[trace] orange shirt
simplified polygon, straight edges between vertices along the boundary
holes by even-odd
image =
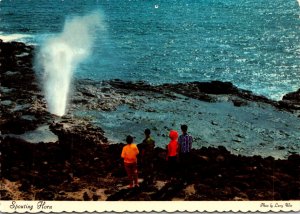
[[[121,154],[121,157],[124,158],[124,162],[127,163],[135,163],[137,162],[137,158],[136,157],[139,153],[139,151],[136,145],[137,144],[126,144],[128,145],[124,146]]]

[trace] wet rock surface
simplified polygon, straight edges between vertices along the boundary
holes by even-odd
[[[213,81],[209,82],[192,82],[188,83],[166,84],[155,86],[150,85],[144,82],[138,82],[134,83],[130,82],[124,82],[121,80],[112,80],[107,83],[115,88],[126,90],[130,93],[131,92],[142,91],[150,91],[174,97],[174,93],[180,94],[185,96],[204,101],[211,102],[215,102],[226,99],[233,102],[234,105],[238,107],[242,106],[247,105],[247,102],[254,102],[270,104],[280,110],[285,110],[295,112],[299,111],[300,99],[300,91],[295,92],[285,95],[281,101],[274,101],[267,98],[266,97],[253,94],[251,91],[240,89],[235,86],[230,82]]]
[[[104,132],[100,127],[93,126],[89,121],[73,117],[72,111],[83,108],[110,111],[125,103],[137,109],[139,102],[147,102],[143,98],[146,92],[152,94],[154,99],[161,96],[175,99],[180,95],[210,102],[215,102],[226,99],[238,108],[252,102],[260,102],[270,104],[281,110],[287,110],[297,114],[297,106],[299,102],[299,94],[288,95],[279,103],[237,88],[233,84],[216,81],[209,83],[200,83],[168,84],[157,86],[153,86],[143,82],[130,83],[117,80],[102,82],[94,82],[90,80],[82,80],[75,82],[76,90],[69,108],[69,114],[61,118],[52,115],[47,112],[45,102],[32,68],[33,47],[27,46],[21,43],[4,43],[0,41],[1,85],[1,117],[0,121],[1,139],[0,149],[1,155],[1,200],[300,200],[300,157],[298,153],[292,154],[286,159],[278,160],[271,157],[252,156],[248,157],[230,153],[225,147],[204,147],[192,150],[188,165],[182,168],[179,161],[175,178],[171,178],[166,175],[167,166],[165,158],[166,152],[163,148],[155,148],[153,163],[153,184],[147,184],[142,180],[139,188],[127,189],[127,179],[120,154],[124,144],[109,144]],[[48,142],[30,143],[17,136],[36,129],[41,126],[47,126],[59,139],[55,142]],[[139,166],[139,178],[144,178],[143,166]],[[241,143],[245,137],[240,135],[236,137]],[[139,96],[128,96],[132,94]]]
[[[179,95],[203,101],[210,102],[228,101],[237,107],[246,106],[250,103],[262,103],[271,105],[280,110],[292,112],[300,116],[300,95],[299,91],[285,95],[281,101],[277,101],[271,100],[263,96],[253,94],[251,91],[240,89],[229,82],[214,81],[208,82],[195,82],[157,85],[151,85],[143,81],[137,82],[125,82],[118,79],[100,82],[96,82],[91,80],[80,80],[75,83],[76,87],[76,93],[72,101],[72,107],[76,108],[81,105],[88,109],[99,109],[108,111],[115,110],[118,105],[125,104],[133,104],[137,101],[132,95],[146,96],[150,94],[155,97],[159,95],[168,98],[175,98]]]

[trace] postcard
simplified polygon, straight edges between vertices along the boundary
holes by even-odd
[[[248,1],[217,1],[213,0],[191,1],[94,0],[86,1],[72,0],[38,1],[0,0],[0,91],[1,95],[0,142],[1,183],[0,188],[0,211],[5,213],[68,212],[176,212],[300,212],[300,82],[299,35],[300,7],[297,1],[275,0],[266,2],[258,0]]]

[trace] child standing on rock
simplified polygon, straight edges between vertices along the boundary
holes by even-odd
[[[192,144],[193,140],[192,136],[187,133],[188,127],[188,126],[184,124],[185,125],[181,125],[181,127],[182,135],[180,135],[178,140],[179,146],[179,153],[180,161],[181,161],[183,165],[185,165],[187,164],[189,160],[190,154],[192,148]]]
[[[133,183],[136,187],[140,186],[138,184],[138,180],[137,161],[137,156],[139,153],[139,151],[136,145],[137,144],[133,144],[133,137],[129,135],[126,139],[127,145],[123,147],[122,151],[121,156],[124,160],[124,166],[128,176],[130,182],[129,187],[130,188],[134,187],[133,186]]]
[[[188,134],[187,129],[188,131],[188,126],[184,124],[180,126],[182,127],[181,128],[182,134],[180,135],[178,139],[179,149],[179,157],[181,169],[184,178],[188,177],[187,176],[187,173],[190,166],[190,151],[191,153],[193,139],[191,135]]]
[[[168,173],[171,177],[175,176],[176,168],[177,164],[178,152],[178,132],[174,130],[171,130],[169,134],[170,139],[171,139],[168,145],[167,146],[167,159],[166,157],[168,164]]]
[[[146,128],[144,132],[145,136],[145,138],[142,143],[138,145],[141,151],[141,160],[142,172],[144,179],[144,183],[148,185],[153,183],[153,164],[154,152],[155,142],[150,135],[151,133],[150,129]]]

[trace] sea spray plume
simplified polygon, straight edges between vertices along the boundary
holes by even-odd
[[[62,33],[45,41],[38,53],[36,69],[41,69],[43,73],[43,87],[49,112],[58,116],[62,116],[66,113],[67,104],[73,72],[79,64],[88,57],[91,51],[93,43],[95,39],[97,30],[102,30],[104,25],[99,12],[95,12],[82,17],[75,17],[65,22],[64,28]]]

